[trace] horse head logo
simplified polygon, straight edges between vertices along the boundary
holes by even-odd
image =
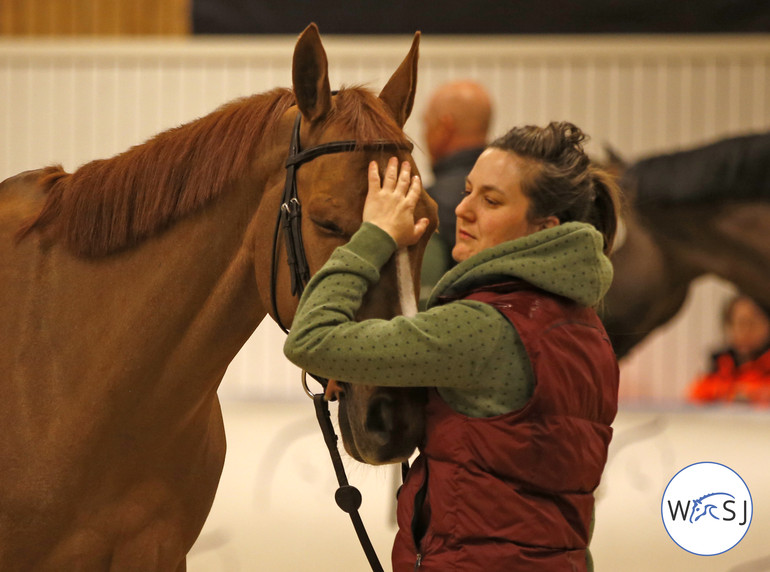
[[[707,494],[699,498],[694,500],[693,506],[689,521],[693,523],[697,521],[706,514],[719,521],[719,517],[712,512],[717,508],[717,504],[712,504],[704,499],[716,496],[727,496],[734,499],[735,497],[729,493],[719,492]]]

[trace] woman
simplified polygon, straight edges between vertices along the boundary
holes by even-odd
[[[698,402],[741,402],[764,406],[770,405],[770,315],[751,298],[741,293],[729,300],[723,314],[723,323],[728,347],[712,356],[713,363],[711,372],[697,379],[690,388],[690,400]]]
[[[376,163],[369,166],[369,188],[360,229],[312,279],[300,303],[284,352],[292,361],[311,372],[347,382],[432,387],[426,410],[426,439],[400,493],[398,511],[399,529],[393,551],[394,571],[586,570],[594,497],[606,459],[617,402],[618,364],[595,310],[611,283],[612,269],[608,257],[616,230],[617,190],[609,177],[590,163],[581,146],[585,135],[571,123],[552,123],[546,127],[517,127],[487,147],[468,176],[463,200],[456,209],[457,227],[453,258],[459,263],[438,282],[425,310],[410,318],[350,322],[367,288],[378,280],[378,270],[397,249],[417,242],[428,221],[414,221],[413,211],[421,186],[418,178],[409,179],[409,167],[390,160],[381,186]],[[378,349],[358,353],[361,338],[376,337]]]

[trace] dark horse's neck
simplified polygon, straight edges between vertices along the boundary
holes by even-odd
[[[648,205],[662,205],[704,203],[719,203],[758,200],[770,202],[770,132],[727,139],[693,149],[651,157],[642,160],[633,165],[624,176],[624,187],[636,190],[636,203],[639,209],[643,209]]]

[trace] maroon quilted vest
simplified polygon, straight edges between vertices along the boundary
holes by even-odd
[[[593,492],[600,482],[617,408],[618,365],[604,329],[594,310],[516,282],[476,291],[465,298],[491,304],[515,325],[530,358],[536,383],[532,397],[523,409],[491,418],[470,418],[451,409],[434,389],[426,409],[426,441],[400,492],[398,507],[399,530],[392,553],[394,572],[500,571],[584,571],[594,502]]]

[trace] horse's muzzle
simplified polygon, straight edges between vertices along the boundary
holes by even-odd
[[[396,425],[394,417],[396,413],[395,401],[392,396],[385,394],[380,394],[374,396],[370,401],[367,410],[365,425],[367,432],[383,446],[388,445],[393,438],[394,429]]]

